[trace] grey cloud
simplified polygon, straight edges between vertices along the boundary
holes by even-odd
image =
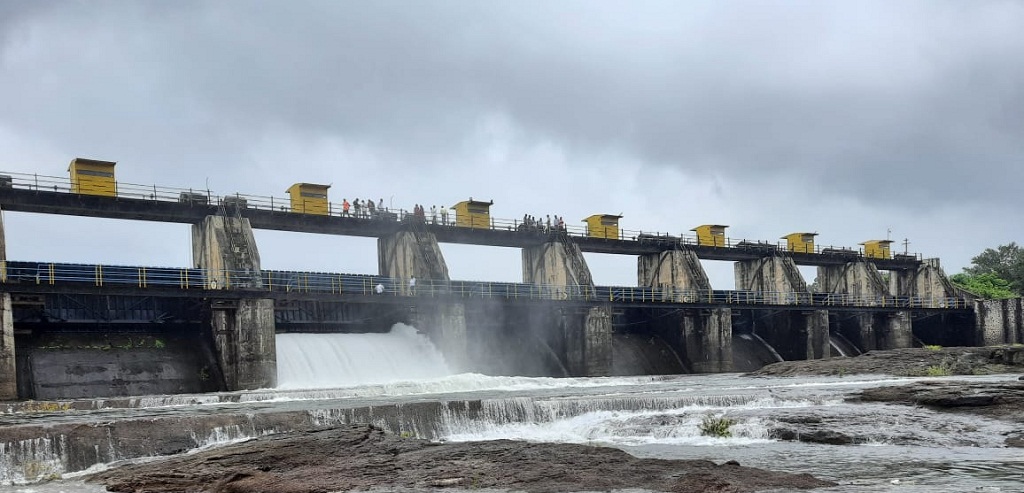
[[[753,181],[768,175],[801,177],[823,195],[841,194],[912,207],[928,207],[950,200],[1008,203],[1015,201],[1024,172],[1021,144],[1024,120],[1024,5],[1013,2],[815,2],[703,4],[580,2],[459,3],[314,1],[300,4],[272,2],[109,3],[102,9],[53,9],[20,18],[22,22],[40,22],[53,37],[71,23],[81,31],[73,43],[48,42],[34,73],[4,75],[29,78],[0,84],[22,95],[17,102],[0,95],[8,119],[35,117],[23,126],[73,145],[118,145],[117,139],[129,139],[152,154],[184,156],[200,168],[239,155],[256,135],[278,128],[365,144],[399,156],[404,163],[445,159],[489,115],[504,115],[526,140],[558,142],[584,167],[588,155],[609,151],[625,153],[651,168],[673,167],[690,172]],[[75,93],[47,92],[32,77],[49,74],[76,83]],[[95,123],[84,128],[64,118],[69,108],[90,116]],[[95,63],[113,77],[87,72]]]

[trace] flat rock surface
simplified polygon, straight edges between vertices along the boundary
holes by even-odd
[[[856,357],[841,357],[818,360],[775,362],[747,375],[755,376],[845,375],[860,374],[886,374],[900,376],[917,376],[968,375],[1024,372],[1024,346],[993,346],[985,347],[914,348],[870,351]]]
[[[533,492],[603,491],[631,488],[670,492],[747,492],[775,489],[807,489],[835,485],[804,474],[777,473],[742,466],[734,462],[718,465],[709,461],[640,459],[618,449],[582,445],[533,443],[503,440],[482,442],[440,443],[392,435],[370,425],[353,425],[315,431],[284,433],[186,456],[125,466],[91,476],[88,481],[105,484],[109,491],[141,493],[200,492],[232,493],[236,492],[301,493],[365,490],[375,488],[432,489],[447,488],[467,489],[494,488]]]

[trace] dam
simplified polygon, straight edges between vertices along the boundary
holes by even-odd
[[[622,229],[619,215],[594,214],[580,227],[491,217],[492,202],[470,199],[457,203],[450,220],[402,210],[353,211],[328,200],[326,185],[295,183],[286,199],[127,184],[114,180],[114,162],[75,159],[66,178],[0,172],[0,206],[4,211],[169,222],[191,225],[194,265],[174,267],[90,265],[1,258],[0,281],[4,333],[0,350],[0,399],[46,399],[247,390],[277,386],[281,374],[276,350],[289,334],[386,333],[399,323],[416,328],[431,340],[448,364],[459,372],[558,377],[745,371],[779,360],[816,359],[924,344],[973,345],[1022,341],[1020,300],[980,301],[949,283],[936,260],[890,253],[888,240],[868,240],[858,249],[816,247],[813,233],[786,234],[783,243],[729,239],[723,225],[700,225],[688,236]],[[379,274],[270,271],[261,268],[254,228],[377,238]],[[522,283],[451,280],[439,243],[458,243],[519,248],[522,252]],[[636,286],[602,286],[592,279],[583,251],[633,256],[638,260]],[[734,261],[736,284],[733,290],[713,289],[700,260]],[[813,292],[796,267],[816,266],[819,286]]]

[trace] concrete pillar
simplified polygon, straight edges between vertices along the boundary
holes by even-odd
[[[781,310],[774,313],[758,315],[752,329],[777,351],[785,360],[824,359],[830,357],[828,312],[824,310],[797,311],[793,310]],[[734,269],[737,290],[758,292],[771,304],[791,305],[811,302],[811,294],[806,283],[793,260],[789,256],[773,255],[761,259],[736,262]]]
[[[207,269],[208,286],[212,289],[232,289],[261,288],[260,259],[252,229],[248,219],[222,216],[207,216],[201,223],[192,225],[193,260],[196,268]]]
[[[445,281],[450,280],[447,267],[435,235],[429,232],[401,231],[378,239],[378,256],[379,274],[384,277],[402,280],[398,287],[401,295],[410,295],[407,281],[412,278],[420,280],[438,280]]]
[[[17,384],[17,371],[14,334],[13,330],[14,326],[13,322],[11,298],[10,293],[0,293],[0,321],[2,325],[0,337],[0,401],[18,399]]]
[[[18,398],[17,387],[17,371],[11,296],[6,292],[0,292],[0,401],[7,400],[14,400]],[[2,211],[0,211],[0,261],[6,261],[5,233],[3,222]]]
[[[551,299],[564,299],[570,294],[579,292],[579,288],[591,287],[594,285],[588,268],[580,250],[575,244],[559,241],[544,243],[538,246],[522,249],[523,273],[524,283],[546,286]]]
[[[241,299],[234,303],[215,304],[211,312],[211,323],[215,347],[227,390],[249,390],[274,387],[277,380],[276,347],[274,325],[274,301],[270,299]]]
[[[732,371],[732,311],[728,308],[720,309],[698,310],[684,312],[680,318],[683,340],[682,354],[684,354],[688,364],[695,373],[725,372]]]
[[[784,256],[769,256],[760,259],[736,262],[734,267],[735,279],[735,286],[737,290],[755,291],[761,293],[774,304],[797,304],[801,301],[799,295],[808,296],[809,292],[805,281],[792,259]]]
[[[699,373],[732,371],[732,311],[730,307],[703,310],[685,310],[670,314],[657,314],[652,327],[681,354],[692,371]],[[689,250],[672,250],[638,256],[638,282],[640,286],[657,288],[665,301],[685,302],[700,298],[711,289],[710,282],[696,254]]]
[[[1004,344],[1024,343],[1024,298],[1012,298],[1014,299],[991,300],[975,300],[976,343],[981,346]]]
[[[276,386],[276,354],[274,301],[270,299],[242,299],[234,302],[212,300],[210,306],[210,316],[212,335],[227,390],[249,390]],[[262,287],[259,255],[249,221],[243,218],[219,216],[208,216],[202,223],[193,225],[193,256],[196,267],[207,270],[209,289],[257,289]]]
[[[646,254],[638,257],[638,286],[657,288],[661,290],[664,301],[673,301],[682,302],[696,294],[706,292],[711,290],[710,282],[696,254],[690,250],[671,250],[653,254]]]
[[[559,311],[558,324],[562,334],[564,352],[561,356],[569,373],[574,376],[605,376],[610,374],[612,353],[611,349],[612,333],[611,310],[604,306],[595,306],[581,310],[551,307]],[[560,299],[594,286],[591,275],[581,251],[568,237],[533,247],[523,248],[523,282],[546,286],[552,299]]]
[[[426,231],[407,231],[398,232],[378,239],[378,263],[380,276],[399,279],[397,286],[399,294],[407,296],[415,295],[408,283],[408,279],[415,278],[421,283],[415,288],[421,295],[427,288],[422,281],[449,281],[449,275],[447,267],[435,235]],[[429,337],[443,354],[451,367],[457,370],[465,370],[468,358],[467,347],[465,304],[459,301],[437,300],[434,304],[418,304],[411,323]]]
[[[818,281],[823,292],[847,297],[846,302],[864,306],[884,306],[890,296],[889,287],[873,264],[863,261],[857,261],[838,266],[818,266]],[[849,339],[858,343],[861,350],[905,348],[914,345],[910,313],[905,311],[888,313],[860,313],[840,318],[839,331]]]
[[[957,297],[974,297],[953,285],[945,274],[940,265],[938,258],[924,260],[916,269],[912,269],[892,271],[890,278],[890,292],[896,296],[911,298],[927,306],[941,306],[947,299]]]

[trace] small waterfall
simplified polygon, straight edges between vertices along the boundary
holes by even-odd
[[[776,350],[760,337],[755,334],[747,333],[734,334],[732,341],[734,370],[743,372],[750,371],[754,371],[768,364],[779,362],[784,360]]]
[[[633,375],[665,375],[690,373],[676,353],[669,344],[656,335],[623,333],[625,334],[613,334],[613,342],[612,375],[620,376]]]
[[[414,327],[399,323],[394,325],[388,334],[278,334],[276,338],[278,365],[278,389],[292,389],[332,388],[439,378],[452,374],[442,355],[426,336],[418,333]]]

